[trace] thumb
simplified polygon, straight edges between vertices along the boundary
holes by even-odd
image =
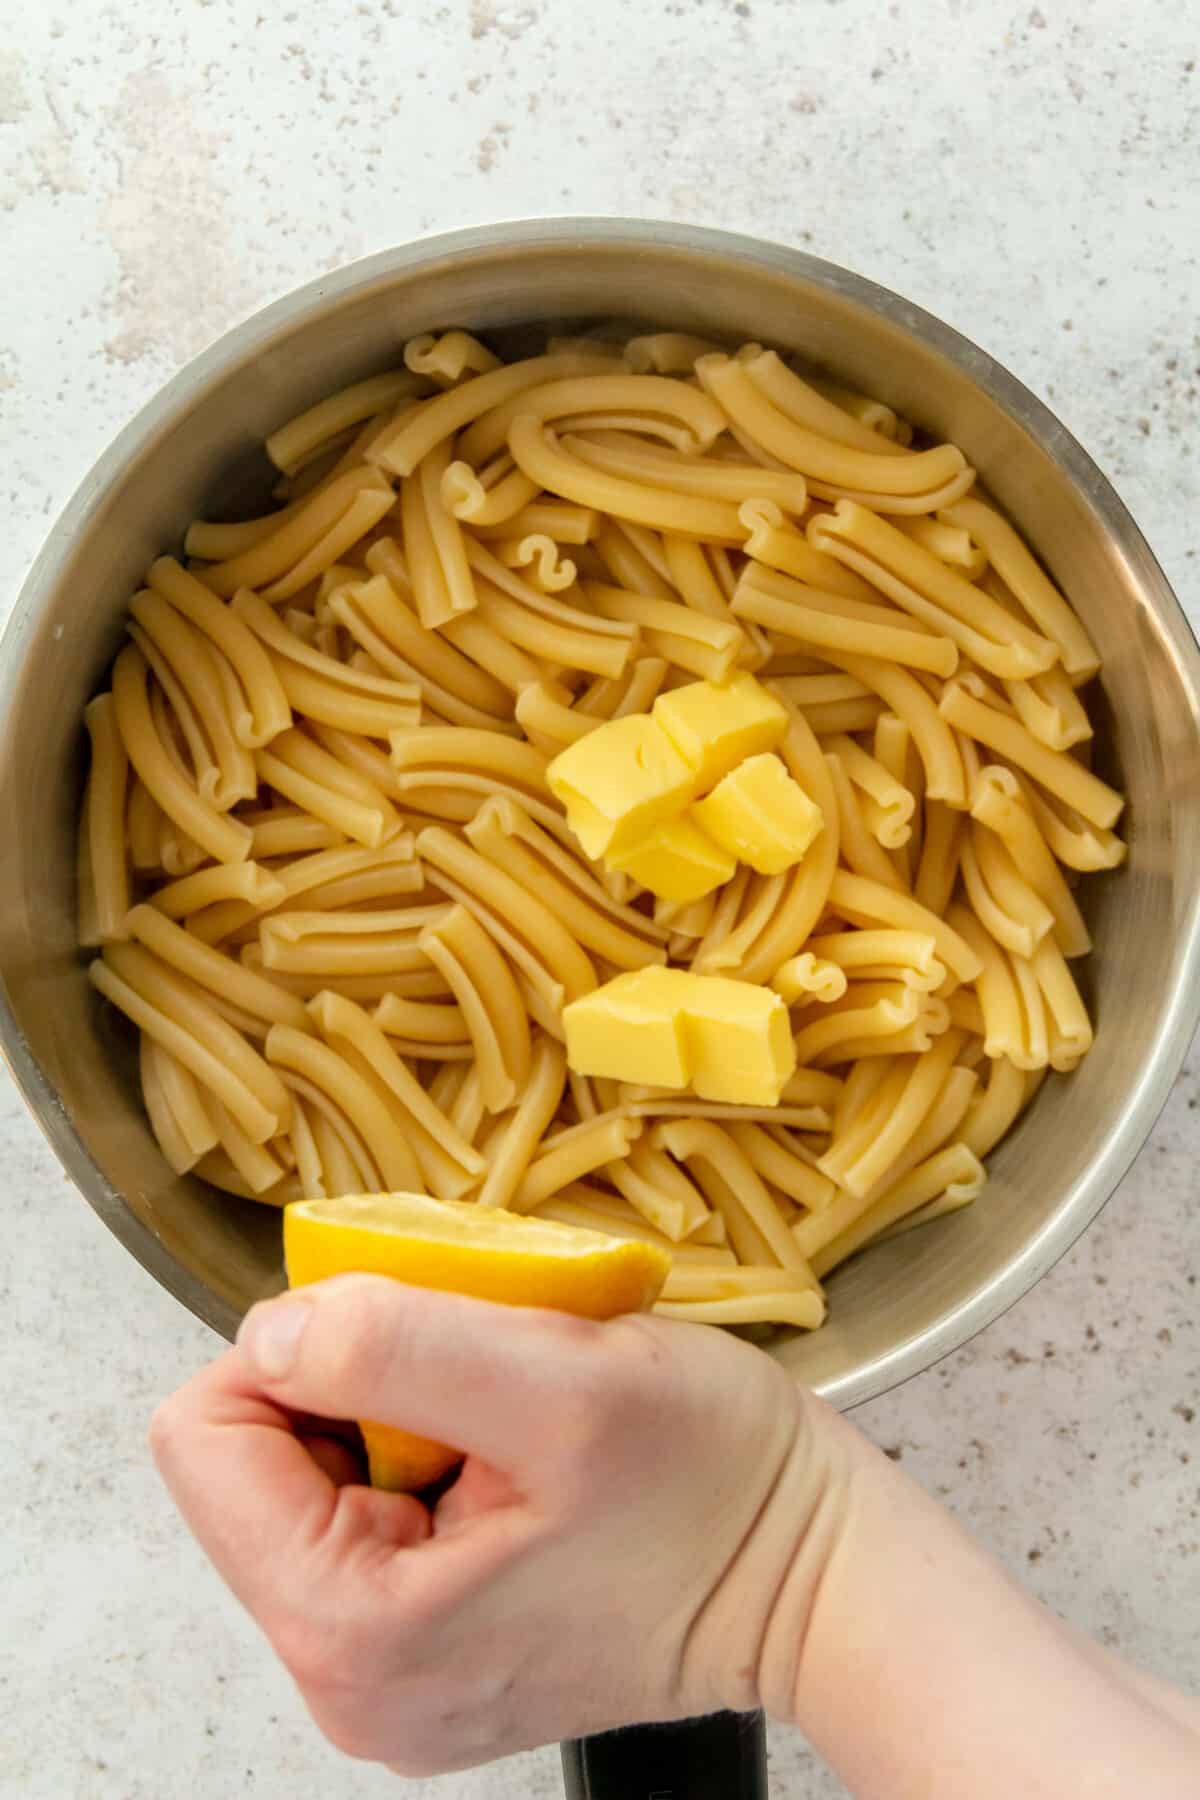
[[[604,1326],[554,1312],[505,1305],[405,1285],[387,1277],[343,1274],[255,1306],[246,1317],[237,1338],[239,1354],[262,1387],[280,1404],[334,1418],[367,1419],[448,1443],[505,1471],[528,1467],[530,1458],[553,1443],[579,1386],[589,1354],[602,1340]]]

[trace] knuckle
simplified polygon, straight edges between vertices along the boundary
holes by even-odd
[[[561,1372],[573,1395],[583,1392],[601,1381],[604,1358],[604,1327],[594,1321],[564,1313],[548,1311],[535,1316],[535,1336],[530,1346],[542,1366]]]
[[[647,1399],[652,1399],[670,1379],[670,1359],[660,1335],[654,1329],[655,1322],[641,1315],[632,1315],[614,1321],[605,1334],[606,1389],[622,1412],[636,1411]]]
[[[661,1427],[675,1386],[672,1360],[654,1321],[636,1315],[613,1322],[602,1329],[598,1353],[585,1359],[571,1388],[572,1429],[567,1442],[581,1467],[615,1450],[616,1446]]]
[[[587,1358],[572,1372],[564,1440],[569,1450],[585,1459],[609,1443],[623,1431],[627,1420],[631,1385],[617,1360],[609,1355]]]
[[[544,1327],[550,1339],[550,1347],[566,1353],[585,1355],[594,1354],[600,1346],[605,1335],[604,1327],[593,1320],[564,1312],[555,1311],[544,1314]]]
[[[670,1344],[664,1334],[664,1321],[646,1313],[627,1315],[613,1322],[610,1331],[611,1340],[620,1352],[624,1363],[633,1369],[638,1380],[646,1380],[651,1371],[661,1372],[671,1359]]]

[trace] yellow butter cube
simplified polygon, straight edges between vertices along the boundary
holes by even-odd
[[[607,1076],[635,1083],[676,1088],[686,1088],[690,1077],[683,996],[692,977],[684,970],[653,966],[621,974],[564,1008],[562,1015],[569,1068],[582,1075]]]
[[[578,1073],[670,1088],[692,1087],[700,1099],[748,1105],[776,1105],[795,1066],[794,1044],[786,1006],[779,995],[766,988],[721,977],[702,976],[677,968],[654,967],[621,975],[563,1009],[568,1065]]]
[[[595,859],[637,844],[658,821],[681,813],[698,790],[694,771],[649,714],[637,714],[611,720],[567,747],[546,768],[548,786],[566,809],[568,823],[588,856]]]
[[[626,874],[661,899],[690,904],[728,881],[735,871],[736,860],[712,840],[687,814],[658,823],[644,839],[627,849],[609,857],[610,867]]]
[[[788,772],[779,757],[765,753],[748,758],[722,780],[708,797],[693,805],[692,816],[702,829],[730,854],[762,874],[775,875],[798,863],[824,826],[821,811]]]
[[[660,695],[653,705],[653,717],[697,776],[697,792],[705,792],[747,757],[775,748],[787,730],[787,713],[782,704],[749,673],[739,672],[723,685],[700,680]]]
[[[796,1065],[794,1042],[787,1008],[781,996],[764,987],[721,977],[692,976],[694,986],[687,999],[687,1037],[692,1089],[702,1099],[742,1105],[775,1106]]]

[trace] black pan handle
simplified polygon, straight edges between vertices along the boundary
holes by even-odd
[[[762,1712],[743,1714],[724,1712],[673,1723],[630,1727],[563,1743],[562,1758],[567,1800],[768,1800],[765,1726]]]

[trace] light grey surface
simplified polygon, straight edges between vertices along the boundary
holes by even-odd
[[[9,3],[0,70],[0,228],[16,277],[0,285],[0,407],[8,528],[0,542],[2,609],[57,509],[118,425],[185,358],[256,305],[329,266],[421,231],[520,213],[569,210],[669,214],[791,240],[889,284],[966,330],[1043,394],[1118,482],[1195,620],[1200,614],[1194,423],[1200,373],[1195,301],[1200,260],[1194,192],[1200,83],[1182,7],[1098,2],[1074,25],[1063,10],[965,1],[885,9],[865,0],[830,4],[542,5],[252,7],[228,3],[103,7],[81,0],[38,22]],[[108,1796],[287,1794],[318,1782],[331,1795],[381,1794],[395,1783],[323,1750],[287,1684],[179,1529],[146,1463],[142,1427],[155,1398],[200,1363],[214,1343],[117,1248],[60,1175],[9,1089],[0,1089],[0,1157],[8,1178],[1,1239],[0,1470],[8,1503],[0,1551],[0,1794]],[[1200,1248],[1192,1218],[1197,1082],[1186,1075],[1151,1147],[1076,1255],[974,1346],[859,1417],[1061,1611],[1164,1674],[1198,1683],[1200,1480],[1195,1286]],[[438,1798],[556,1794],[555,1753],[417,1789]],[[776,1790],[790,1799],[841,1792],[784,1733],[773,1742]]]

